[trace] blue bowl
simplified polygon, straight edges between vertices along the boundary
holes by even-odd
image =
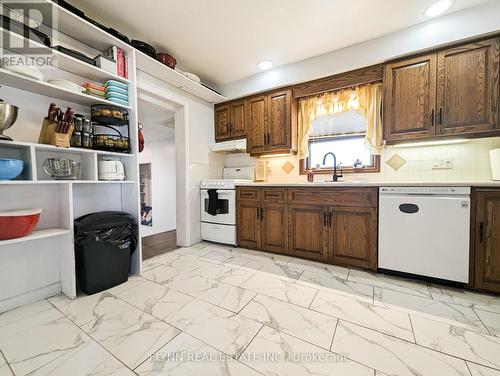
[[[24,166],[23,160],[3,158],[0,158],[0,180],[10,180],[14,179],[22,174]]]

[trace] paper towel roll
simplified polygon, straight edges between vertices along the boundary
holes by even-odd
[[[500,180],[500,148],[496,149],[490,150],[490,157],[492,173],[493,180]]]

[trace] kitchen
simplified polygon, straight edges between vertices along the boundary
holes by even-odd
[[[500,375],[500,244],[500,119],[500,2],[477,0],[433,0],[338,6],[345,14],[333,12],[333,5],[320,2],[330,16],[298,2],[259,4],[202,4],[196,1],[149,4],[159,11],[147,17],[134,2],[120,3],[128,11],[116,14],[117,0],[102,5],[88,0],[42,2],[43,22],[24,18],[30,32],[21,38],[13,12],[1,32],[17,41],[24,37],[57,57],[58,65],[27,69],[4,65],[0,69],[3,118],[0,136],[0,157],[16,175],[0,179],[0,285],[0,375],[121,374],[125,375],[218,374],[487,375]],[[163,243],[152,258],[143,246],[159,213],[148,217],[143,208],[152,206],[147,187],[158,173],[148,168],[152,129],[143,118],[153,103],[169,128],[169,157],[155,166],[167,169],[168,190],[162,187],[171,215],[162,214],[176,233],[177,249]],[[355,16],[365,21],[366,28],[338,34]],[[383,25],[372,21],[396,10],[402,16]],[[312,27],[315,37],[304,35],[307,16],[317,19]],[[11,223],[27,217],[30,226],[21,233]],[[219,29],[213,29],[213,19],[228,21]],[[112,61],[122,62],[110,67],[106,52],[111,48]],[[57,15],[50,30],[46,15]],[[232,34],[248,42],[236,44]],[[270,29],[258,27],[265,20]]]

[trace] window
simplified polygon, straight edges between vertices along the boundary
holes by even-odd
[[[308,140],[309,156],[306,161],[306,168],[321,172],[330,172],[333,168],[333,164],[334,160],[331,156],[327,157],[323,166],[324,156],[329,152],[335,153],[338,167],[347,171],[361,171],[366,172],[376,170],[378,160],[371,152],[365,141],[366,126],[365,121],[365,116],[355,111],[347,111],[345,112],[320,116],[312,122],[312,130]]]

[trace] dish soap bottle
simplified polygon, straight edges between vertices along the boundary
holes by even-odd
[[[313,170],[309,170],[307,176],[308,183],[309,182],[313,182],[314,180],[314,175],[312,171]]]

